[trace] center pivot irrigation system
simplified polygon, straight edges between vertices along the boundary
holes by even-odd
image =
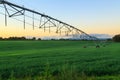
[[[4,12],[5,18],[5,24],[7,27],[7,18],[8,16],[12,18],[16,17],[17,16],[22,16],[22,20],[18,20],[22,22],[23,22],[24,28],[24,29],[26,28],[26,24],[32,25],[33,26],[33,30],[36,28],[43,29],[45,33],[46,29],[47,30],[50,32],[51,32],[51,28],[54,28],[53,32],[55,29],[55,33],[57,33],[61,35],[62,34],[64,34],[68,36],[75,36],[75,35],[79,36],[79,39],[83,39],[94,40],[99,40],[98,38],[91,36],[83,31],[75,27],[64,22],[59,20],[47,15],[37,12],[37,11],[26,8],[24,6],[20,6],[13,3],[9,2],[5,0],[0,0],[0,4],[3,4],[3,6],[0,6],[0,7],[4,9],[5,13]],[[25,18],[31,18],[32,20],[32,24],[27,22],[26,20],[28,20]],[[28,13],[32,13],[32,15],[30,16],[28,16]],[[37,18],[34,17],[37,16]],[[37,23],[38,23],[39,23],[38,25]],[[36,23],[37,25],[36,27]]]

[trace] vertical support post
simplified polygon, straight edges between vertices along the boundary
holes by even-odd
[[[7,13],[5,8],[5,26],[7,26]]]
[[[56,28],[57,27],[56,32],[57,34],[60,26],[60,23],[57,23],[57,24]]]
[[[49,24],[49,34],[51,32],[50,28],[51,26],[50,25],[50,21]]]
[[[25,22],[26,22],[25,19],[25,9],[23,14],[24,18],[24,31],[25,29],[25,25],[26,27]]]
[[[56,33],[58,33],[58,28],[57,26]]]
[[[67,37],[69,33],[68,32],[67,30]]]
[[[25,12],[24,14],[24,30],[25,28]]]
[[[42,20],[42,15],[40,18],[39,28],[41,28]]]
[[[58,33],[59,26],[57,26],[56,33]]]
[[[60,31],[60,37],[61,35],[61,29]]]
[[[44,33],[46,31],[45,27],[45,23],[44,26]],[[44,19],[44,24],[45,22],[45,17]]]
[[[34,29],[34,12],[33,14],[33,31]]]
[[[74,36],[73,30],[72,28],[72,35],[74,38],[73,34]]]

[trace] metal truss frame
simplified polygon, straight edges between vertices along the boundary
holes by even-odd
[[[35,17],[33,16],[38,15],[40,16],[38,28],[40,29],[42,28],[44,29],[44,33],[48,27],[49,28],[49,32],[51,32],[51,27],[56,27],[56,31],[55,32],[60,34],[61,35],[63,33],[68,36],[68,35],[72,35],[79,34],[80,39],[84,39],[95,40],[99,40],[98,38],[91,36],[83,31],[75,27],[64,22],[59,20],[52,17],[38,12],[24,7],[23,5],[23,7],[12,3],[5,0],[0,0],[0,4],[3,4],[5,11],[5,24],[7,27],[7,15],[10,17],[23,16],[23,22],[24,28],[25,30],[26,22],[26,12],[29,12],[33,14],[32,18],[31,16],[33,23],[32,22],[33,30],[35,29]],[[6,7],[8,6],[12,9],[15,11],[12,13],[10,13],[8,8]]]

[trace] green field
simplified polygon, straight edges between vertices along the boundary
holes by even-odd
[[[100,48],[96,48],[96,43],[92,41],[0,41],[0,75],[1,80],[4,79],[4,80],[12,77],[13,78],[19,79],[28,78],[28,80],[32,80],[31,78],[39,78],[38,80],[68,80],[81,80],[85,80],[88,78],[93,78],[93,80],[101,80],[105,78],[105,80],[109,78],[109,79],[114,80],[112,79],[119,80],[120,78],[120,43],[116,43],[112,42],[106,44],[104,43],[105,46],[100,46]],[[83,48],[83,46],[87,46],[87,48]],[[37,79],[33,79],[33,80],[37,80]]]

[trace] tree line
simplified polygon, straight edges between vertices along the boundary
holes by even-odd
[[[12,37],[4,38],[0,37],[0,40],[36,40],[36,39],[36,37],[31,38],[21,37]],[[37,40],[41,40],[41,38],[38,38]]]
[[[117,34],[119,35],[115,35],[113,38],[113,41],[118,42],[120,42],[120,34]]]
[[[12,37],[4,38],[0,37],[0,40],[43,40],[40,38],[37,39],[36,37],[29,38],[23,37]],[[120,42],[120,34],[116,35],[111,39],[107,41],[109,41]],[[61,40],[71,40],[69,39],[58,39]],[[49,39],[52,40],[57,40],[55,39]]]

